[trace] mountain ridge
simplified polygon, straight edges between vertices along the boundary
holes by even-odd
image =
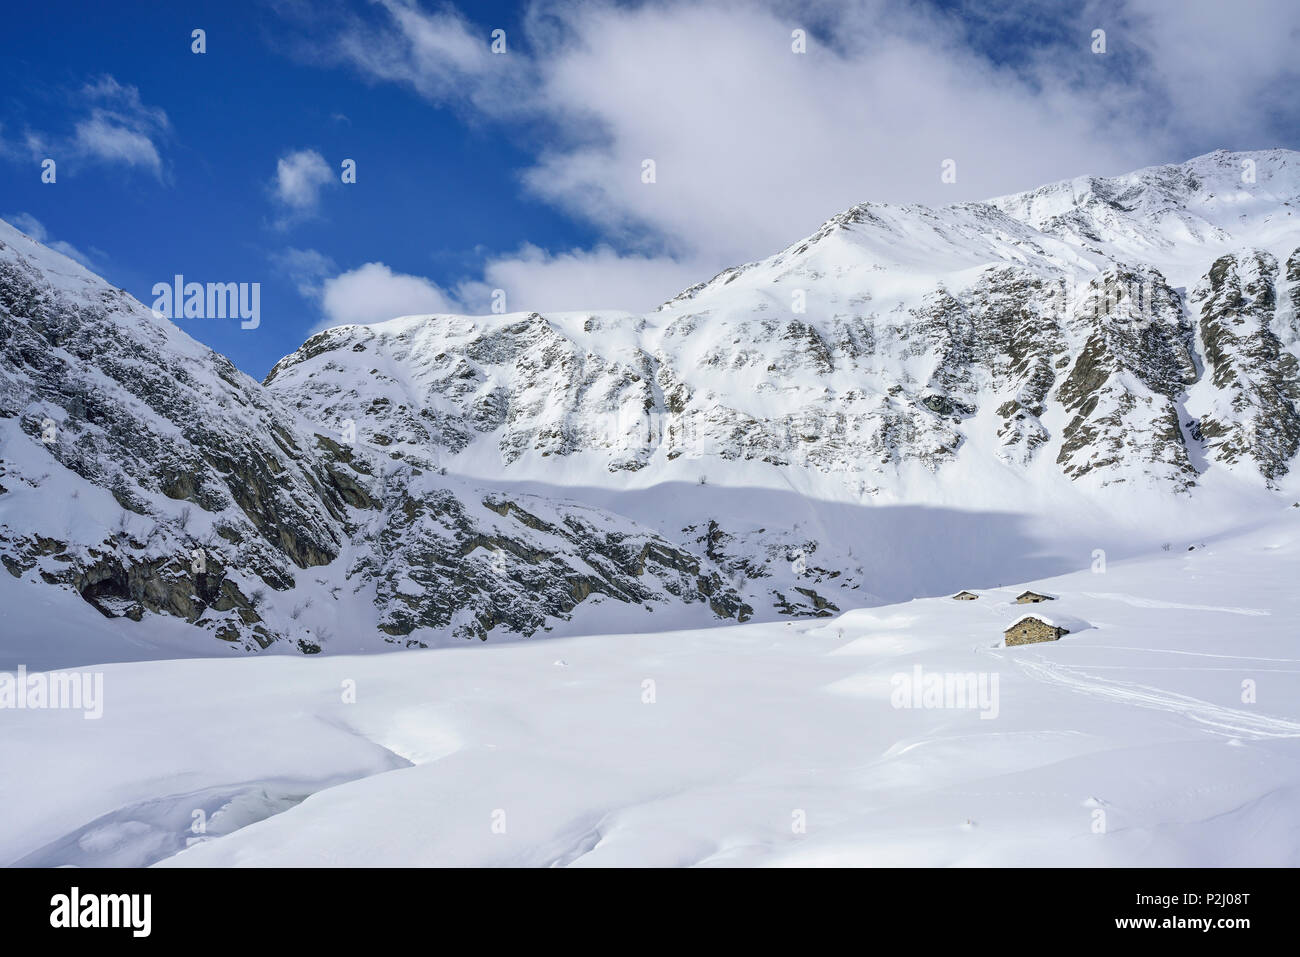
[[[1151,433],[1148,461],[1170,464],[1164,481],[1189,487],[1204,449],[1189,449],[1181,429],[1200,417],[1179,405],[1179,396],[1199,378],[1203,317],[1192,316],[1190,285],[1207,282],[1219,253],[1138,261],[1072,242],[1079,217],[1046,217],[1064,239],[1012,218],[998,206],[1035,208],[1034,196],[1060,193],[1061,183],[983,204],[957,204],[939,209],[861,205],[834,217],[815,233],[770,258],[730,269],[687,290],[645,315],[600,312],[418,317],[324,331],[276,364],[263,382],[323,421],[339,412],[305,386],[297,392],[291,370],[328,351],[335,365],[346,368],[338,343],[363,353],[368,342],[421,340],[399,361],[410,364],[391,376],[407,385],[424,377],[440,399],[465,399],[470,407],[450,409],[427,393],[405,396],[455,432],[445,447],[457,455],[471,439],[464,420],[480,431],[505,424],[499,412],[501,368],[529,349],[590,375],[581,395],[570,395],[556,382],[550,416],[525,435],[508,426],[499,449],[510,466],[530,448],[549,458],[600,443],[589,427],[565,428],[569,412],[604,416],[612,399],[668,420],[670,455],[684,453],[671,433],[692,427],[725,456],[780,458],[791,450],[787,436],[802,418],[829,414],[807,402],[768,409],[740,389],[724,397],[730,431],[750,433],[757,422],[765,447],[728,448],[726,429],[707,429],[720,403],[690,411],[687,396],[708,385],[687,374],[702,369],[741,372],[754,393],[780,391],[776,379],[788,370],[829,381],[838,408],[862,431],[886,434],[858,451],[883,453],[899,428],[918,436],[912,457],[932,463],[945,459],[966,437],[946,419],[952,410],[969,408],[978,375],[992,377],[1006,460],[1025,459],[1050,433],[1038,419],[1049,391],[1060,389],[1080,414],[1051,432],[1065,438],[1057,458],[1068,474],[1081,475],[1115,464],[1104,457],[1076,461],[1081,450],[1134,430]],[[1095,178],[1084,207],[1112,213],[1111,195],[1126,183],[1194,182],[1202,197],[1227,193],[1227,172],[1242,154],[1258,166],[1257,181],[1289,176],[1285,205],[1300,201],[1300,161],[1287,150],[1250,154],[1211,153],[1183,165],[1156,167],[1104,181]],[[1293,305],[1258,320],[1283,323],[1277,350],[1291,349],[1300,332]],[[1258,248],[1253,234],[1235,240],[1218,226],[1212,238],[1234,261]],[[899,388],[930,416],[871,402]],[[627,408],[606,430],[620,445],[627,430],[646,426]],[[1291,454],[1284,443],[1260,472],[1269,482],[1286,472]],[[1300,244],[1293,218],[1273,253],[1290,262]],[[627,457],[611,456],[611,471],[645,468],[645,445]],[[885,338],[895,367],[874,377],[863,355],[880,356]],[[1295,299],[1294,280],[1274,274],[1272,295]],[[1165,248],[1158,222],[1143,239],[1148,249]],[[1110,398],[1110,417],[1097,414],[1092,392]],[[428,357],[455,356],[454,369],[439,370]],[[695,354],[672,354],[674,343],[698,343]],[[340,417],[362,424],[366,410],[355,408]],[[696,328],[706,320],[716,330],[711,339]],[[1282,407],[1288,433],[1300,424]],[[1054,371],[1064,358],[1074,360],[1060,377]],[[1098,379],[1095,372],[1109,362],[1112,374]],[[779,339],[791,347],[761,349]],[[916,362],[921,351],[940,361]]]
[[[77,595],[108,617],[178,616],[237,650],[364,651],[478,637],[694,627],[702,623],[807,616],[1079,566],[1093,551],[1149,549],[1175,533],[1208,533],[1291,504],[1300,422],[1300,154],[1278,150],[1213,154],[1112,178],[1080,177],[985,202],[931,208],[860,203],[772,257],[726,270],[644,314],[605,311],[409,317],[321,331],[275,365],[261,385],[110,284],[6,225],[0,226],[0,556],[15,579]]]

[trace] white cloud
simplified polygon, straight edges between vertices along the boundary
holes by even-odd
[[[38,242],[66,256],[93,271],[99,271],[93,260],[70,243],[52,238],[43,224],[31,214],[24,212],[5,214],[4,219],[16,228]]]
[[[507,39],[508,55],[491,53],[489,31],[470,21],[449,3],[427,12],[412,0],[377,0],[371,5],[358,11],[345,7],[331,9],[315,4],[281,4],[281,13],[306,23],[313,31],[327,30],[327,39],[311,48],[311,56],[352,65],[367,79],[406,85],[428,99],[467,105],[496,114],[511,112],[516,104],[527,99],[534,65],[527,56],[517,55]]]
[[[289,278],[295,285],[300,295],[307,299],[319,299],[323,293],[323,281],[332,273],[336,272],[337,267],[331,258],[313,249],[299,249],[290,247],[271,255],[271,263]]]
[[[491,57],[486,35],[473,35],[459,15],[445,8],[428,14],[407,3],[387,0],[388,22],[337,39],[333,47],[370,78],[404,83],[435,102],[459,102],[498,120],[526,114],[538,125],[546,148],[523,179],[529,191],[596,225],[622,247],[686,258],[702,256],[718,268],[781,249],[842,209],[865,200],[942,203],[981,198],[1084,172],[1124,169],[1148,158],[1130,139],[1102,135],[1111,107],[1091,96],[998,67],[961,46],[954,26],[887,4],[821,5],[811,13],[715,0],[671,0],[628,7],[605,3],[532,5],[526,48],[518,42],[507,57]],[[832,47],[810,35],[805,55],[791,51],[791,28],[812,26],[820,23]],[[958,185],[940,183],[940,163],[949,157],[958,160]],[[657,164],[657,183],[640,182],[645,158]],[[513,70],[492,70],[492,59],[513,61]],[[1081,41],[1078,57],[1093,56]]]
[[[164,110],[147,106],[142,102],[137,87],[121,84],[110,74],[83,88],[83,95],[95,105],[89,118],[76,125],[76,143],[85,154],[109,162],[119,162],[134,166],[144,166],[161,176],[162,160],[152,138],[169,130],[169,121]]]
[[[143,104],[137,87],[122,84],[109,74],[85,86],[70,98],[68,114],[73,117],[70,131],[52,133],[28,129],[21,137],[26,151],[35,159],[54,158],[60,165],[60,172],[78,167],[78,160],[142,168],[160,179],[164,179],[164,164],[158,144],[170,133],[170,123],[164,110]]]
[[[1145,0],[1141,3],[1100,0],[1094,3],[1093,19],[1109,16],[1119,27],[1107,34],[1111,44],[1130,44],[1138,50],[1144,70],[1135,78],[1152,88],[1153,97],[1164,101],[1170,123],[1180,135],[1197,143],[1197,149],[1213,146],[1242,149],[1293,145],[1300,108],[1294,93],[1300,83],[1300,6],[1292,0],[1248,0],[1229,10],[1218,0]],[[1279,142],[1284,137],[1292,139],[1292,143]]]
[[[589,251],[578,249],[554,255],[528,243],[514,253],[488,258],[480,278],[462,280],[452,292],[423,277],[395,272],[385,264],[375,261],[337,275],[334,260],[316,250],[288,248],[272,255],[271,263],[295,284],[301,297],[317,304],[323,316],[311,333],[338,325],[374,323],[405,315],[461,313],[481,316],[492,311],[495,291],[505,292],[505,311],[622,310],[645,313],[699,280],[707,266],[697,261],[681,262],[665,256],[623,255],[605,245]]]
[[[981,199],[1080,174],[1114,174],[1152,163],[1179,161],[1216,147],[1293,146],[1300,110],[1294,100],[1300,8],[1291,0],[1255,0],[1242,15],[1226,16],[1217,0],[1090,0],[1078,5],[1013,2],[994,11],[970,0],[951,11],[888,0],[739,3],[732,0],[653,0],[636,4],[531,2],[506,57],[490,54],[488,28],[471,23],[449,5],[427,12],[408,0],[379,0],[375,15],[335,21],[317,50],[353,66],[370,80],[403,84],[439,106],[453,106],[476,120],[501,123],[538,150],[521,179],[526,190],[599,229],[604,246],[552,255],[532,247],[487,261],[483,277],[457,286],[461,299],[478,309],[490,288],[505,288],[510,308],[639,308],[733,264],[767,256],[814,230],[825,219],[860,201],[946,203]],[[1107,54],[1092,53],[1091,30],[1107,29]],[[791,30],[807,29],[807,53],[791,51]],[[956,161],[957,183],[941,182],[941,163]],[[656,183],[640,181],[645,159],[656,161]]]
[[[118,162],[133,166],[143,166],[156,171],[161,170],[161,158],[151,139],[143,133],[116,123],[101,114],[76,124],[75,145],[82,153],[110,162]]]
[[[492,258],[485,264],[483,278],[457,285],[457,297],[467,312],[479,314],[490,312],[493,290],[504,291],[506,311],[621,310],[647,312],[701,279],[701,273],[709,268],[699,261],[684,262],[663,256],[622,255],[606,245],[592,250],[575,250],[553,255],[533,245],[525,245],[516,254]]]
[[[311,333],[338,325],[373,323],[405,315],[457,313],[483,315],[492,312],[494,292],[504,291],[506,312],[601,310],[649,311],[710,274],[702,261],[680,261],[669,257],[619,253],[607,246],[552,254],[528,243],[514,253],[488,258],[480,278],[462,280],[452,292],[423,277],[393,272],[389,266],[376,261],[326,279],[336,269],[332,260],[318,251],[289,248],[271,256],[273,264],[295,283],[301,296],[319,305],[323,316]]]
[[[423,277],[397,273],[381,262],[372,262],[324,281],[321,293],[321,307],[325,318],[313,331],[340,325],[373,323],[404,315],[455,312],[450,299],[438,286]]]
[[[42,223],[29,213],[23,212],[5,214],[4,219],[16,228],[38,242],[45,243],[48,237],[48,232]]]
[[[335,181],[333,171],[319,152],[311,149],[303,149],[286,154],[278,160],[273,189],[274,196],[287,212],[278,223],[284,225],[315,213],[319,207],[321,190]]]
[[[833,14],[828,46],[809,35],[807,54],[792,53],[791,28],[802,21],[764,9],[717,2],[674,2],[626,8],[608,6],[564,8],[570,41],[538,57],[545,67],[536,102],[569,137],[569,145],[545,152],[524,178],[530,190],[627,244],[646,234],[676,250],[709,256],[720,266],[768,255],[814,230],[824,219],[862,201],[945,203],[975,200],[1086,172],[1118,172],[1165,156],[1160,130],[1148,127],[1140,137],[1107,135],[1114,101],[998,66],[961,45],[953,29],[884,5],[848,5]],[[956,160],[956,184],[941,181],[942,162]],[[655,160],[656,183],[641,183],[643,160]],[[1075,56],[1093,56],[1082,41]]]

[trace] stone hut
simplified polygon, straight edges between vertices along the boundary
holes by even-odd
[[[978,599],[979,596],[969,591],[964,590],[951,597],[955,600],[969,601]]]
[[[1016,603],[1021,604],[1034,603],[1055,600],[1055,596],[1046,595],[1027,590],[1016,597]]]
[[[1004,646],[1008,647],[1039,642],[1059,640],[1063,634],[1068,634],[1069,630],[1040,615],[1024,615],[1014,621],[1004,629]]]

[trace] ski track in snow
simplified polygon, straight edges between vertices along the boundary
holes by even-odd
[[[1213,658],[1219,658],[1232,660],[1263,661],[1300,664],[1300,659],[1268,657],[1255,655],[1231,654],[1220,654],[1208,652],[1125,646],[1104,646],[1107,651],[1132,651],[1156,654],[1166,654]]]
[[[1077,692],[1124,702],[1151,709],[1173,712],[1210,727],[1219,733],[1234,737],[1267,738],[1283,738],[1300,737],[1300,722],[1252,713],[1219,705],[1175,692],[1131,682],[1109,681],[1075,668],[1046,660],[1015,657],[1015,662],[1029,677],[1063,686]]]
[[[1122,602],[1134,607],[1157,609],[1217,612],[1249,616],[1267,616],[1271,614],[1269,610],[1250,608],[1191,604],[1136,597],[1131,595],[1120,593],[1108,593],[1082,592],[1084,597]]]

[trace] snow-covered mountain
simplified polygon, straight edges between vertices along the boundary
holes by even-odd
[[[1209,155],[1116,178],[1082,178],[999,199],[934,209],[861,204],[769,259],[727,270],[644,315],[611,312],[407,317],[316,334],[258,384],[129,297],[7,226],[0,226],[0,536],[7,570],[35,587],[66,587],[108,615],[178,614],[240,648],[355,650],[473,637],[646,630],[813,614],[1086,568],[1098,549],[1118,556],[1196,532],[1266,521],[1300,491],[1300,154],[1280,150]]]
[[[1219,153],[1114,179],[1082,179],[992,201],[938,209],[861,205],[835,217],[813,235],[764,261],[725,271],[645,316],[606,313],[475,317],[429,316],[324,331],[274,367],[266,385],[318,422],[355,421],[360,438],[382,445],[394,458],[542,477],[555,474],[554,458],[581,458],[603,470],[690,479],[708,457],[833,473],[889,501],[914,501],[916,469],[937,473],[963,458],[993,459],[1022,468],[1044,458],[1092,490],[1118,481],[1186,491],[1205,470],[1248,460],[1242,472],[1274,482],[1288,472],[1300,440],[1294,350],[1300,334],[1300,156],[1287,150],[1248,154]],[[1254,184],[1241,182],[1246,160],[1253,162]]]

